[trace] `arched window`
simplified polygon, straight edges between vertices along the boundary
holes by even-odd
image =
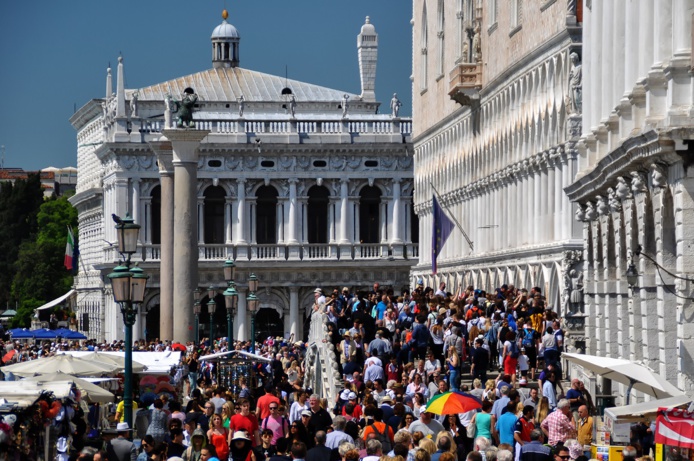
[[[224,229],[224,222],[225,192],[223,188],[219,186],[210,186],[204,192],[204,241],[208,244],[222,244],[225,242]]]
[[[261,186],[256,193],[256,242],[259,244],[277,244],[277,214],[278,192],[273,186]]]
[[[360,192],[359,223],[359,236],[361,243],[380,243],[380,214],[381,192],[379,188],[374,186],[364,186]]]
[[[161,186],[155,186],[152,190],[150,195],[151,197],[151,223],[148,224],[151,226],[151,244],[161,244]]]
[[[420,89],[425,90],[428,84],[428,62],[427,58],[428,34],[427,15],[426,2],[424,2],[422,17],[422,21],[420,41],[421,49],[420,74],[421,79],[420,84]]]
[[[438,48],[437,71],[437,78],[444,75],[444,56],[445,52],[444,45],[444,22],[445,18],[444,13],[444,0],[438,0],[438,17],[437,24],[438,28],[437,32],[438,42]]]
[[[309,244],[324,244],[328,243],[328,219],[329,193],[328,189],[323,186],[312,186],[308,192],[307,228],[307,236]]]

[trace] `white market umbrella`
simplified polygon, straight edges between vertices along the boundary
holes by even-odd
[[[36,376],[26,378],[19,382],[55,383],[56,382],[71,382],[81,391],[82,398],[91,403],[107,403],[115,401],[115,395],[97,385],[83,379],[68,374],[57,372],[59,373],[40,374]]]
[[[117,366],[119,370],[124,370],[125,364],[125,360],[124,356],[115,355],[98,352],[92,352],[78,357],[82,360],[92,360],[108,364]],[[132,362],[132,371],[135,373],[141,373],[145,371],[145,365],[134,360]]]
[[[630,360],[571,353],[562,353],[562,357],[575,364],[582,366],[585,370],[590,371],[603,377],[620,383],[629,386],[626,394],[628,405],[630,392],[632,388],[652,396],[658,399],[682,395],[685,393],[670,383],[664,378],[643,365]]]
[[[17,376],[24,377],[34,376],[37,372],[48,373],[60,372],[76,376],[99,376],[105,374],[113,374],[119,370],[118,365],[109,364],[102,362],[85,360],[68,355],[63,354],[45,358],[40,358],[35,360],[14,364],[2,368],[4,373],[10,372]]]

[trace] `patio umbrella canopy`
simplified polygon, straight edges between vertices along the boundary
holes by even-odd
[[[17,376],[23,377],[34,376],[38,370],[44,373],[49,373],[60,372],[76,376],[100,376],[104,374],[112,374],[118,370],[118,366],[101,362],[85,360],[68,355],[57,355],[52,357],[44,358],[37,360],[22,362],[4,367],[3,372],[10,372]]]
[[[636,390],[660,399],[684,394],[685,393],[670,383],[664,378],[643,365],[626,359],[617,359],[609,357],[604,357],[571,353],[563,353],[561,357],[581,366],[585,369],[603,377],[620,383],[629,386]]]
[[[25,328],[17,328],[9,330],[9,333],[12,339],[28,339],[33,338],[31,331]]]
[[[107,403],[115,401],[115,395],[97,385],[80,378],[68,374],[57,372],[59,373],[40,374],[36,376],[25,378],[20,382],[54,383],[55,382],[72,382],[79,389],[83,399],[90,403]]]
[[[117,366],[119,370],[124,370],[125,364],[125,360],[124,356],[115,355],[98,352],[92,352],[78,357],[82,360],[95,361]],[[132,362],[132,368],[134,373],[142,373],[146,368],[144,364],[143,364],[134,360]]]
[[[483,403],[474,396],[468,393],[457,391],[449,391],[434,397],[426,404],[426,411],[432,413],[440,415],[458,414],[481,408]]]

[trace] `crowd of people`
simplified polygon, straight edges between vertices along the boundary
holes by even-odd
[[[504,284],[491,294],[471,287],[453,294],[442,283],[437,290],[420,285],[399,295],[374,283],[373,289],[354,293],[347,288],[325,292],[317,287],[313,310],[326,313],[329,335],[322,340],[334,344],[345,386],[331,402],[304,383],[304,342],[268,337],[256,350],[271,361],[254,363],[253,378],[241,378],[231,390],[218,383],[213,364],[203,362],[199,357],[227,349],[224,340],[188,345],[178,379],[186,383],[180,399],[157,398],[152,402],[140,400],[133,429],[124,421],[122,411],[116,408],[114,434],[103,430],[101,446],[76,451],[74,459],[121,461],[129,460],[344,461],[585,461],[590,458],[595,408],[589,393],[578,379],[562,387],[561,354],[564,340],[560,317],[547,305],[539,287],[528,291]],[[463,413],[437,415],[426,409],[431,400],[452,389],[467,392],[480,407]],[[647,436],[635,442],[633,458],[650,455]],[[248,343],[236,343],[235,348],[248,348]],[[167,347],[167,343],[155,344],[154,349]],[[106,346],[116,350],[119,344]]]

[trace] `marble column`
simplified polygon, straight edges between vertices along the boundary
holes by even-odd
[[[179,339],[174,337],[174,311],[173,307],[174,297],[174,168],[171,142],[163,136],[159,141],[149,143],[157,158],[160,176],[161,201],[160,246],[160,339],[169,340]],[[148,226],[151,229],[151,221]]]
[[[197,227],[196,205],[197,197],[197,178],[198,146],[210,131],[196,130],[171,129],[163,131],[164,136],[170,140],[172,144],[174,173],[175,178],[174,185],[174,295],[173,303],[174,319],[173,335],[175,340],[185,342],[193,339],[192,319],[193,291],[197,286],[198,280],[198,254],[194,237]]]
[[[249,324],[247,321],[248,318],[246,296],[247,298],[247,288],[237,286],[238,296],[238,303],[236,317],[234,323],[234,327],[236,330],[234,335],[235,339],[242,341],[246,341],[250,336],[248,332]]]
[[[290,303],[289,322],[289,331],[290,335],[293,335],[294,340],[297,341],[300,334],[299,330],[301,321],[299,313],[299,287],[291,286],[289,289],[290,295],[289,299]]]
[[[653,63],[654,49],[654,26],[653,22],[654,20],[653,9],[655,0],[638,0],[639,31],[638,40],[638,76],[640,80],[645,79]]]
[[[392,182],[392,199],[391,203],[392,211],[392,224],[390,242],[394,258],[402,258],[404,253],[402,234],[402,228],[403,224],[402,219],[401,186],[401,178],[394,178]]]
[[[297,202],[297,187],[298,179],[294,178],[289,178],[288,219],[286,237],[286,242],[288,246],[289,259],[294,260],[300,259],[300,243],[296,236],[297,224],[300,218],[299,209]]]
[[[343,177],[340,181],[340,245],[348,245],[352,242],[350,237],[349,226],[350,221],[349,216],[349,179]],[[360,215],[356,212],[355,219]]]
[[[675,234],[677,248],[681,249],[676,255],[676,274],[689,280],[694,279],[694,230],[694,175],[694,169],[688,168],[680,179],[676,182],[673,200],[674,204],[676,225]],[[680,319],[691,319],[694,311],[694,304],[691,297],[691,291],[692,285],[683,281],[679,281],[675,284],[677,295],[677,314]],[[678,335],[680,339],[678,357],[694,357],[694,322],[681,320],[678,326]],[[690,372],[685,368],[687,364],[677,361],[680,368],[676,385],[688,393],[692,393],[693,388]]]
[[[143,225],[144,221],[140,213],[140,178],[131,178],[132,196],[132,216],[134,220],[137,224]],[[138,234],[138,243],[141,243],[142,239],[141,234]]]
[[[197,199],[197,210],[198,216],[197,225],[197,229],[198,245],[205,245],[205,232],[204,213],[205,201],[204,196],[198,196]]]
[[[556,218],[559,211],[554,208],[555,204],[555,193],[562,193],[562,191],[555,189],[555,173],[554,160],[551,155],[547,159],[546,172],[547,170],[547,199],[546,218],[543,224],[546,230],[546,241],[556,241],[556,234],[554,234]]]
[[[225,230],[225,241],[226,245],[230,245],[233,243],[232,228],[232,214],[233,196],[225,196],[224,216]]]
[[[248,259],[248,248],[247,233],[246,216],[247,218],[246,205],[245,188],[246,180],[240,177],[237,181],[237,230],[236,235],[237,259]]]

